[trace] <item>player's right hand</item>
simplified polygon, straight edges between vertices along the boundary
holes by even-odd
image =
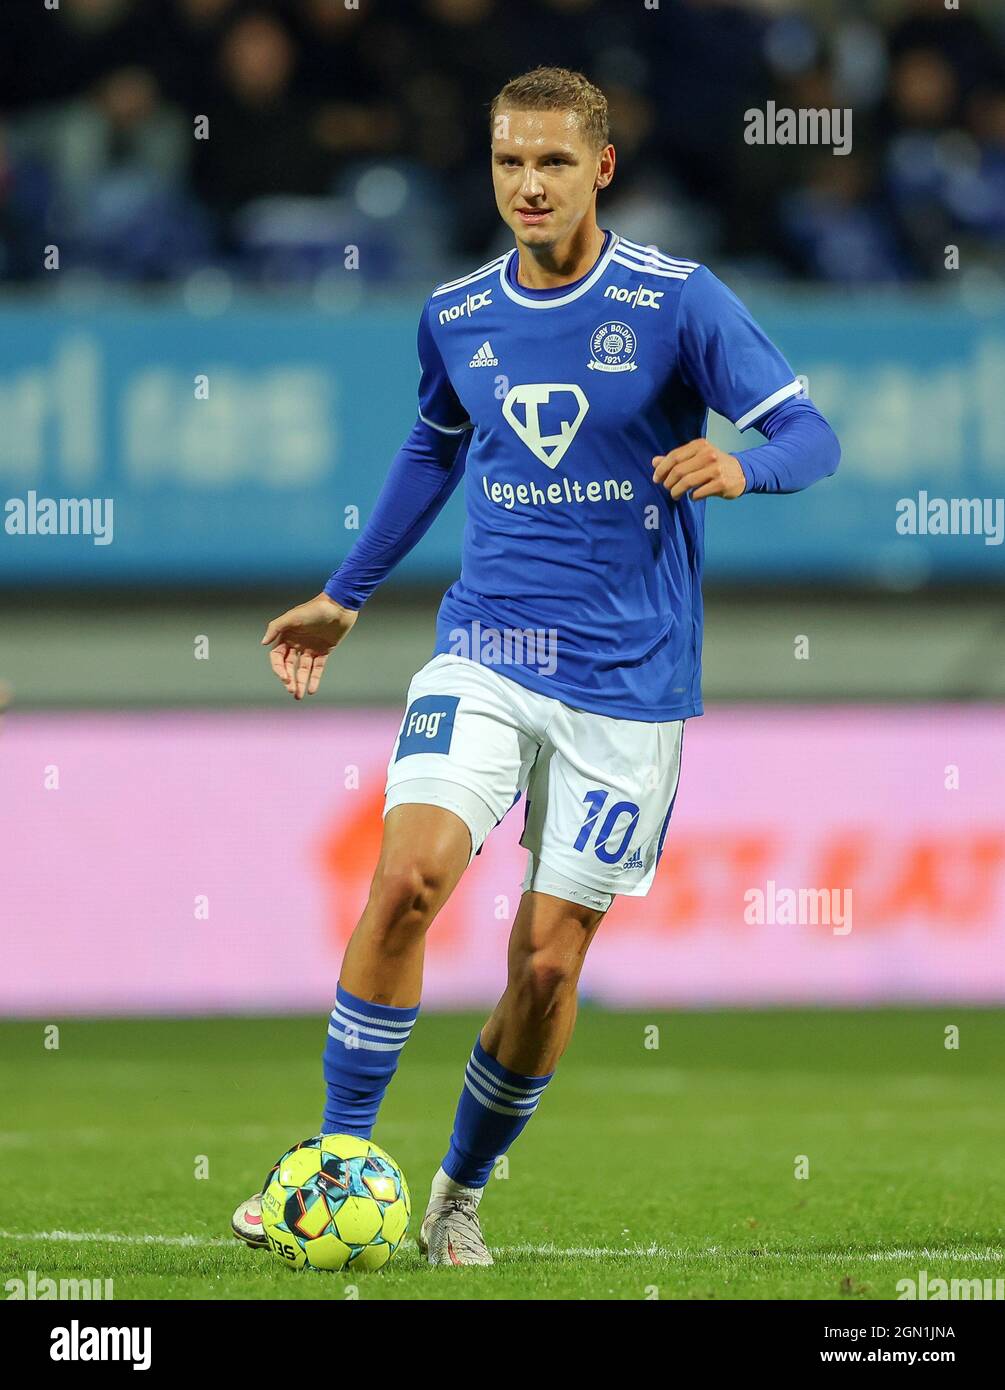
[[[349,633],[359,613],[344,608],[322,592],[313,599],[286,612],[270,622],[262,639],[262,645],[271,646],[270,661],[273,671],[297,701],[317,692],[329,653]]]

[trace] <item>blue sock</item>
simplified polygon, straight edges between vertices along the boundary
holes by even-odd
[[[442,1163],[443,1169],[451,1179],[466,1186],[480,1188],[487,1184],[495,1159],[507,1151],[525,1127],[553,1073],[541,1076],[525,1076],[507,1069],[485,1051],[478,1038],[466,1068],[464,1087],[457,1108],[449,1150]]]
[[[330,1017],[323,1066],[327,1097],[321,1129],[321,1134],[344,1133],[364,1138],[371,1137],[380,1104],[419,1011],[419,1006],[404,1008],[368,1002],[353,995],[338,984],[335,1007]]]

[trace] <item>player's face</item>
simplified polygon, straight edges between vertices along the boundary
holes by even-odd
[[[541,249],[564,242],[594,205],[595,191],[609,181],[606,163],[613,169],[613,146],[596,153],[581,133],[575,114],[570,111],[505,111],[498,112],[492,142],[492,173],[497,205],[501,216],[523,245]]]

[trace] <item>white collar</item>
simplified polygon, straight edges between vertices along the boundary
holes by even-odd
[[[509,298],[520,305],[534,309],[548,309],[563,306],[575,300],[588,291],[605,272],[619,240],[618,234],[612,231],[608,246],[586,278],[566,295],[545,299],[532,298],[522,294],[510,283],[507,272],[513,256],[517,254],[516,247],[507,255],[500,265],[499,276],[502,289]]]

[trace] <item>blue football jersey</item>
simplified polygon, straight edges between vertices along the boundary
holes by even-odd
[[[652,480],[652,458],[704,434],[710,407],[744,430],[801,389],[791,368],[734,294],[701,264],[661,253],[607,231],[600,258],[580,281],[551,290],[531,290],[517,284],[517,250],[435,290],[424,306],[417,337],[421,368],[419,412],[426,424],[462,439],[466,514],[460,578],[448,590],[439,609],[435,650],[492,661],[500,674],[577,708],[626,719],[665,721],[701,714],[703,500],[674,499]],[[534,640],[513,640],[513,633],[538,634]]]

